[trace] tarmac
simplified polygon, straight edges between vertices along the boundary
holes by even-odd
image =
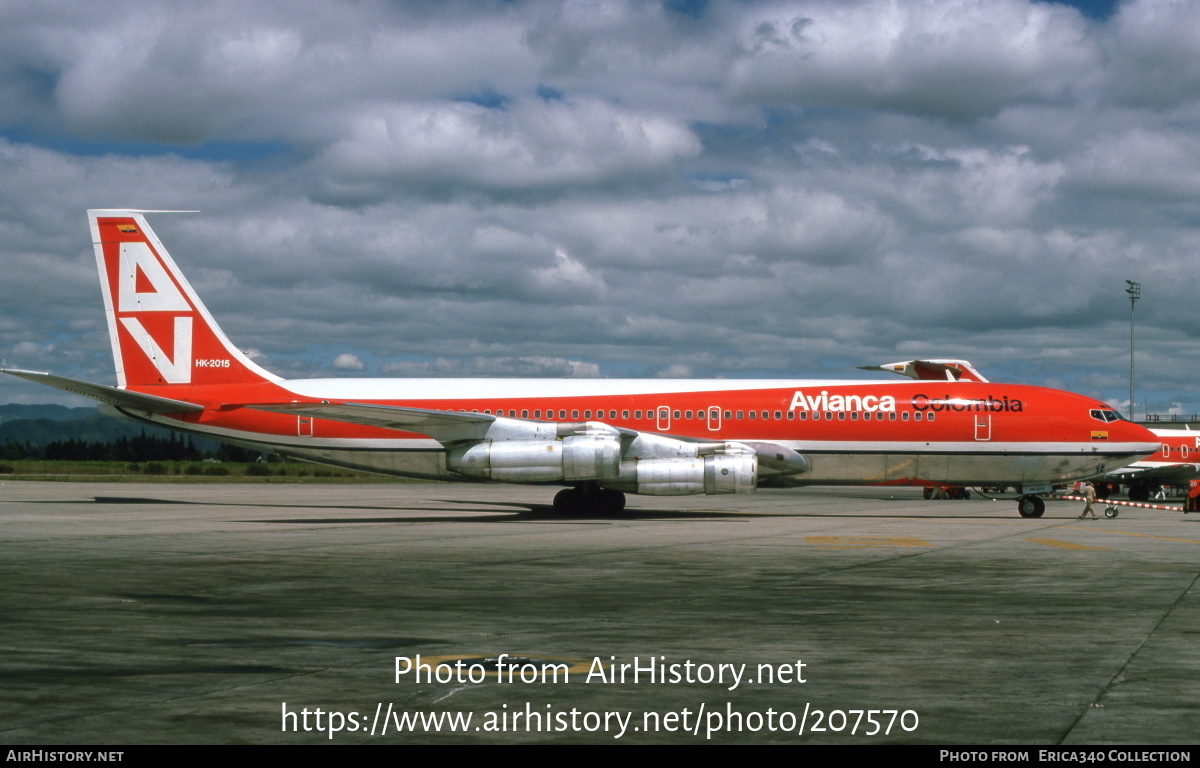
[[[1013,501],[925,501],[918,489],[812,488],[718,497],[630,497],[627,511],[612,517],[559,517],[549,508],[554,489],[488,485],[166,485],[0,481],[0,743],[11,745],[521,743],[753,743],[1027,745],[1194,744],[1200,691],[1200,515],[1124,508],[1117,519],[1077,520],[1078,502],[1050,502],[1043,519],[1020,519]]]

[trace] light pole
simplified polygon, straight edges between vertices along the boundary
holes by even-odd
[[[1130,378],[1129,411],[1128,417],[1132,421],[1134,417],[1134,306],[1140,298],[1140,283],[1128,280],[1126,280],[1127,287],[1125,292],[1129,295],[1131,304],[1130,325]]]

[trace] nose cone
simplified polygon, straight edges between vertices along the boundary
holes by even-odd
[[[1131,444],[1131,450],[1141,456],[1152,454],[1159,450],[1161,443],[1160,439],[1149,429],[1132,422],[1116,422],[1111,425],[1114,429],[1110,441]]]

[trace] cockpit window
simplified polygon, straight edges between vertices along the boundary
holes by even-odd
[[[1103,422],[1111,422],[1123,419],[1118,412],[1108,409],[1092,409],[1090,412],[1091,417]]]

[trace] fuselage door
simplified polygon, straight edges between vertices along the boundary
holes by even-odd
[[[313,437],[313,423],[314,419],[312,417],[303,415],[297,415],[297,434],[301,437]]]
[[[671,418],[671,409],[667,406],[659,406],[656,413],[657,417],[657,430],[661,432],[666,431],[670,428]]]
[[[975,440],[980,441],[990,441],[991,413],[985,412],[978,412],[974,414],[974,428]]]
[[[716,406],[710,406],[708,409],[708,429],[711,431],[719,431],[721,426],[721,409]]]

